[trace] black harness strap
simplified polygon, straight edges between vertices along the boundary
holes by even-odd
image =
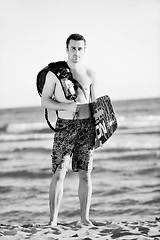
[[[45,78],[48,72],[50,71],[54,73],[56,75],[60,82],[65,96],[67,100],[74,100],[76,103],[76,94],[73,94],[73,95],[69,92],[66,93],[65,89],[62,83],[62,80],[67,79],[71,81],[73,83],[75,90],[79,88],[81,89],[86,99],[87,99],[86,93],[84,89],[78,81],[72,77],[72,74],[67,62],[63,61],[61,62],[51,63],[46,67],[39,72],[37,78],[37,87],[39,95],[42,96],[42,92],[45,81]],[[55,132],[58,132],[63,130],[67,128],[67,126],[66,126],[59,128],[54,128],[50,122],[48,116],[48,111],[46,107],[45,110],[45,118],[49,127]],[[75,113],[71,122],[74,120],[77,114],[78,113]],[[56,110],[57,118],[58,116],[58,111]],[[69,94],[69,95],[66,94],[70,93]]]
[[[48,125],[51,129],[52,130],[55,132],[58,132],[63,130],[67,128],[67,126],[71,125],[72,123],[75,119],[77,113],[75,113],[73,118],[71,122],[67,125],[63,127],[59,128],[54,128],[50,122],[48,118],[48,111],[46,107],[45,109],[45,118],[47,122]]]

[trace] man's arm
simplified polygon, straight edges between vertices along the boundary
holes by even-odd
[[[49,71],[46,76],[46,80],[43,88],[41,100],[41,105],[42,107],[54,110],[63,111],[68,111],[75,112],[76,110],[77,105],[74,103],[61,103],[53,99],[52,97],[54,94],[55,89],[56,85],[57,77],[50,71]]]
[[[43,88],[41,100],[41,106],[49,109],[56,110],[60,110],[64,111],[65,109],[65,104],[61,103],[58,102],[53,99],[52,98],[53,95],[55,90],[56,84],[56,77],[53,73],[49,71],[46,76],[46,80]]]

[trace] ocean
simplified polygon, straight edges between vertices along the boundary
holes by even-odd
[[[94,167],[92,173],[93,190],[90,214],[91,220],[110,221],[133,221],[152,220],[156,217],[160,217],[160,98],[150,99],[112,101],[118,122],[118,129],[102,148],[95,151],[94,156]],[[40,107],[30,107],[26,108],[0,109],[0,223],[6,224],[47,223],[49,219],[48,193],[51,176],[51,152],[53,141],[53,133],[48,127],[44,118],[44,110]],[[72,221],[80,219],[79,202],[77,193],[78,185],[78,175],[70,170],[67,173],[64,185],[64,194],[59,215],[59,221]],[[55,112],[49,111],[50,119],[55,123]]]

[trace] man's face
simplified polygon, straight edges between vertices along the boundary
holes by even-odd
[[[73,63],[77,63],[80,62],[83,57],[85,50],[85,45],[83,40],[78,40],[80,41],[73,40],[71,39],[68,46],[67,51],[68,55],[68,59],[72,61]]]

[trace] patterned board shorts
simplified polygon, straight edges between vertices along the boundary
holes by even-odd
[[[72,169],[74,172],[78,172],[78,170],[86,170],[84,171],[92,170],[92,160],[93,162],[92,154],[94,146],[95,140],[95,131],[93,119],[90,117],[91,118],[83,119],[77,119],[73,120],[63,119],[58,118],[56,124],[57,129],[58,127],[63,128],[61,127],[68,126],[63,130],[55,133],[54,138],[52,154],[52,172],[55,173],[57,168],[61,168],[59,169],[65,168],[67,169],[70,161],[72,158]]]

